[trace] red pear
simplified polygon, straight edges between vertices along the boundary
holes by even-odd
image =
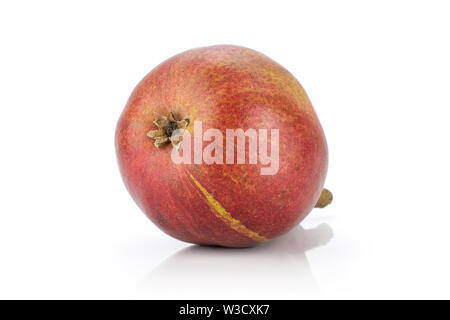
[[[331,193],[322,190],[327,170],[328,154],[324,133],[310,101],[301,85],[288,71],[265,55],[243,47],[222,45],[195,49],[181,53],[160,64],[143,79],[134,90],[119,120],[116,131],[116,148],[120,170],[128,191],[139,206],[156,225],[168,234],[183,241],[199,244],[233,247],[249,247],[266,241],[285,233],[298,224],[315,206],[322,207],[331,202]]]

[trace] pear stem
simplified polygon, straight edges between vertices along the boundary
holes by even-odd
[[[318,201],[317,202],[315,206],[315,208],[323,208],[330,204],[331,203],[333,199],[333,195],[332,194],[329,190],[324,188],[322,191]]]

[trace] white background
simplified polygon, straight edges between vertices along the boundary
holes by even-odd
[[[450,298],[450,212],[448,208],[450,88],[450,5],[444,1],[178,1],[72,1],[1,1],[0,9],[0,298],[418,298]],[[214,44],[236,44],[256,49],[282,64],[298,78],[310,96],[326,133],[330,155],[330,166],[326,185],[334,192],[335,200],[327,209],[313,211],[301,226],[282,238],[253,249],[237,250],[195,247],[170,238],[154,226],[135,205],[122,183],[115,158],[114,133],[116,122],[132,90],[143,76],[162,61],[184,50]]]

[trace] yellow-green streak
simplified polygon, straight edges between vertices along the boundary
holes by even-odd
[[[190,178],[191,178],[195,184],[203,194],[217,217],[232,228],[234,230],[247,237],[259,242],[263,242],[268,241],[268,239],[249,229],[245,226],[238,220],[232,217],[230,213],[216,200],[213,197],[190,173]]]

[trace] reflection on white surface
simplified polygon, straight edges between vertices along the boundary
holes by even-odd
[[[206,299],[235,298],[297,298],[306,294],[310,295],[318,292],[318,288],[310,268],[305,252],[311,249],[328,243],[333,235],[331,227],[327,224],[321,224],[315,228],[306,230],[300,225],[289,233],[270,242],[253,248],[243,249],[234,249],[213,247],[191,246],[181,250],[161,263],[144,279],[139,291],[144,297],[159,298],[202,298]]]

